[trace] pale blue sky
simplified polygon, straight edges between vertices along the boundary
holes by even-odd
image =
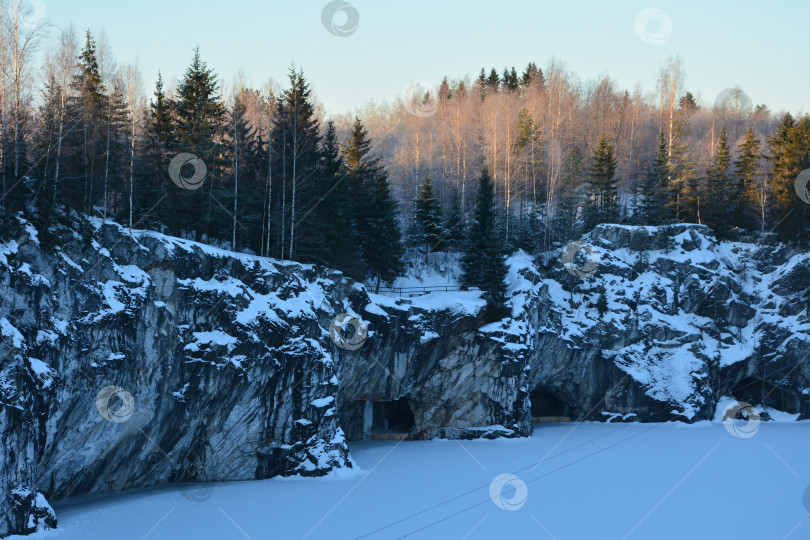
[[[638,81],[648,93],[654,89],[658,67],[668,56],[678,53],[685,59],[688,89],[710,103],[721,90],[739,84],[755,104],[766,102],[774,110],[809,112],[810,103],[810,0],[754,2],[690,1],[650,3],[631,0],[577,2],[524,0],[409,1],[351,0],[360,17],[356,31],[348,37],[331,36],[320,22],[326,1],[181,0],[44,0],[49,22],[59,28],[73,23],[80,32],[88,27],[97,33],[103,26],[118,62],[129,62],[139,55],[145,84],[150,94],[159,69],[169,80],[180,77],[189,62],[194,45],[199,43],[203,57],[228,85],[241,67],[252,85],[261,85],[270,77],[283,84],[291,61],[302,66],[320,100],[331,114],[348,112],[370,100],[391,102],[412,79],[437,83],[444,77],[476,76],[481,67],[514,65],[520,70],[531,60],[543,68],[553,55],[561,59],[584,80],[608,73],[621,87],[630,88]],[[672,23],[670,33],[653,21],[647,28],[648,41],[666,40],[658,46],[641,40],[633,25],[640,11],[650,8],[662,10]]]

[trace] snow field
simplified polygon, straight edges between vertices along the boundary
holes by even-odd
[[[493,538],[586,539],[599,538],[733,538],[737,539],[806,538],[810,535],[810,508],[804,508],[803,495],[810,484],[810,421],[796,422],[762,422],[750,438],[734,437],[722,423],[607,424],[603,423],[538,424],[531,439],[402,442],[398,441],[366,441],[350,443],[353,455],[361,470],[343,472],[326,478],[277,478],[261,481],[163,487],[72,499],[53,504],[59,518],[59,529],[40,532],[29,538],[96,539],[275,538],[340,539],[371,538]]]

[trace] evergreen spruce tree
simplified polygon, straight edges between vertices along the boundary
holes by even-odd
[[[349,175],[344,166],[341,156],[334,123],[330,121],[326,125],[321,152],[322,164],[319,176],[321,185],[322,199],[317,208],[318,217],[317,221],[321,229],[319,236],[323,239],[322,259],[326,265],[340,270],[350,277],[361,281],[365,276],[366,269],[361,254],[354,221],[352,197],[348,180]]]
[[[794,208],[794,191],[791,184],[791,176],[795,171],[791,163],[793,159],[791,145],[792,134],[796,122],[790,113],[785,113],[774,135],[768,138],[769,152],[769,160],[771,164],[771,172],[769,176],[769,182],[774,192],[775,197],[773,212],[778,215],[778,221],[789,215]],[[780,232],[786,231],[784,223],[778,227]]]
[[[520,84],[520,80],[514,66],[511,69],[505,68],[504,69],[502,80],[507,91],[511,92],[515,91],[519,88]]]
[[[496,320],[505,314],[506,289],[505,280],[507,270],[496,225],[494,186],[490,178],[488,171],[485,167],[480,175],[474,216],[468,231],[468,240],[462,259],[463,274],[462,279],[465,286],[478,286],[483,290],[487,305],[486,315],[488,320]]]
[[[126,93],[121,80],[116,79],[108,93],[104,96],[103,129],[99,143],[99,160],[104,166],[98,166],[99,187],[96,199],[104,209],[104,214],[116,216],[119,222],[129,224],[129,190],[134,188],[130,184],[128,175],[130,151],[130,140],[127,133],[130,119],[126,101]],[[133,192],[133,210],[141,205],[137,192]],[[139,181],[136,185],[141,186]]]
[[[697,111],[698,107],[696,100],[691,92],[687,91],[685,95],[680,99],[679,106],[682,111]]]
[[[692,223],[702,223],[701,208],[705,198],[699,177],[694,174],[690,174],[686,181],[685,188],[683,195],[681,206],[681,214],[683,222]]]
[[[414,207],[417,235],[416,242],[424,246],[426,261],[432,251],[439,251],[443,248],[442,243],[444,235],[444,230],[442,223],[441,205],[435,195],[432,178],[428,176],[423,182],[414,202]]]
[[[79,57],[75,76],[72,82],[73,91],[68,103],[67,115],[74,128],[68,131],[63,140],[64,169],[61,175],[65,180],[60,187],[61,202],[65,203],[71,208],[80,212],[89,213],[98,195],[98,170],[96,166],[105,133],[105,106],[104,89],[97,60],[96,42],[88,29],[86,33],[85,44]]]
[[[558,195],[558,205],[554,216],[547,230],[548,241],[543,244],[548,250],[553,242],[565,243],[582,233],[578,219],[579,208],[583,206],[581,192],[581,188],[587,180],[587,174],[583,169],[583,158],[575,148],[566,155],[562,170],[564,171]]]
[[[484,101],[487,92],[488,83],[487,74],[486,76],[485,68],[481,68],[479,75],[475,82],[475,86],[477,87],[480,101]]]
[[[215,232],[227,230],[227,224],[220,213],[214,214],[214,207],[222,204],[214,201],[212,189],[220,178],[216,167],[221,165],[217,160],[223,136],[225,109],[219,98],[219,83],[214,73],[201,58],[199,48],[195,48],[191,65],[187,69],[177,89],[177,96],[172,105],[175,119],[174,132],[177,147],[171,151],[178,153],[185,152],[194,154],[206,164],[207,176],[202,187],[193,191],[185,190],[173,185],[168,188],[181,190],[177,199],[178,205],[173,211],[181,216],[183,221],[182,229],[195,232],[197,241],[201,240],[203,234],[209,235]],[[217,216],[221,219],[218,223],[213,222]]]
[[[644,178],[641,190],[641,204],[639,210],[640,218],[639,223],[645,225],[659,225],[666,220],[665,198],[667,182],[669,175],[668,153],[666,141],[662,132],[660,136],[656,158]]]
[[[323,262],[317,260],[319,249],[317,214],[311,210],[318,205],[322,194],[318,180],[321,163],[320,123],[316,114],[309,84],[301,71],[291,67],[289,73],[289,86],[278,99],[275,115],[273,119],[271,140],[273,160],[273,180],[276,186],[273,191],[279,194],[275,199],[281,201],[281,207],[274,213],[278,219],[276,229],[281,237],[276,241],[277,253],[283,258],[311,262]]]
[[[462,246],[464,237],[465,227],[465,218],[461,204],[461,196],[456,188],[451,189],[444,219],[444,224],[445,236],[444,243],[450,250],[457,250]]]
[[[52,208],[55,186],[53,180],[55,165],[55,158],[58,135],[59,121],[59,109],[61,98],[61,90],[54,72],[49,72],[42,93],[41,104],[39,110],[39,124],[34,136],[34,152],[40,157],[32,173],[38,180],[35,203],[40,229],[44,228],[54,223]],[[9,200],[15,196],[13,192],[5,196],[0,203],[12,212],[20,207]]]
[[[659,249],[667,253],[675,249],[675,240],[674,240],[676,233],[673,224],[668,224],[659,228],[657,238],[657,245]]]
[[[527,88],[532,84],[535,84],[542,89],[544,88],[545,84],[544,76],[542,70],[538,68],[534,62],[529,62],[521,77],[520,83],[522,87]]]
[[[713,162],[707,171],[706,196],[706,221],[714,230],[718,237],[724,237],[728,234],[731,224],[728,212],[731,197],[730,180],[728,176],[728,170],[730,163],[730,154],[725,127],[721,132]]]
[[[499,92],[500,86],[501,81],[497,72],[495,68],[492,68],[488,77],[486,86],[495,93]]]
[[[218,209],[225,214],[223,218],[228,220],[226,231],[231,233],[225,236],[231,243],[231,249],[235,250],[249,246],[255,251],[259,246],[250,232],[261,226],[262,217],[259,205],[255,204],[257,197],[251,195],[259,191],[263,183],[260,174],[264,162],[262,150],[259,145],[257,129],[252,126],[247,117],[247,105],[251,93],[244,88],[235,92],[233,108],[228,112],[227,124],[225,128],[225,150],[227,177],[220,183],[221,189],[215,190],[221,193],[218,197],[225,207]]]
[[[605,135],[602,134],[593,155],[593,165],[589,175],[589,201],[585,211],[586,229],[591,229],[597,224],[615,222],[618,218],[618,210],[617,199],[618,193],[616,184],[617,180],[615,176],[616,164],[613,147],[608,143]]]
[[[518,114],[516,127],[518,134],[515,145],[516,149],[520,151],[521,155],[522,174],[524,178],[525,188],[530,194],[530,198],[533,203],[541,203],[546,201],[546,191],[538,183],[538,178],[542,169],[542,148],[543,144],[542,131],[527,108],[522,108]]]
[[[797,196],[795,190],[795,180],[802,170],[810,167],[810,116],[805,116],[797,122],[788,112],[783,118],[774,135],[768,139],[770,154],[769,159],[772,165],[769,177],[769,183],[775,193],[775,199],[773,221],[778,225],[777,232],[786,239],[797,239],[806,244],[810,239],[810,207]]]
[[[105,104],[104,93],[105,89],[101,77],[97,60],[97,53],[95,41],[88,29],[86,36],[86,44],[79,57],[79,74],[74,82],[79,94],[84,143],[83,156],[84,189],[82,206],[85,212],[91,213],[95,195],[93,191],[96,180],[96,175],[95,161],[100,140],[103,136],[103,123]]]
[[[673,138],[669,158],[669,176],[667,186],[667,192],[668,220],[676,222],[698,222],[700,195],[697,179],[695,173],[695,165],[690,156],[686,141],[689,130],[688,116],[694,109],[688,107],[684,110],[679,112],[673,123]]]
[[[734,163],[734,180],[732,188],[730,205],[728,209],[732,220],[735,225],[748,228],[755,224],[755,213],[753,209],[756,193],[755,179],[759,172],[759,160],[761,156],[759,151],[760,143],[755,137],[752,127],[748,126],[744,141],[739,144],[738,151],[738,158]]]
[[[810,114],[805,114],[799,121],[793,133],[792,142],[793,154],[795,159],[794,164],[797,176],[804,170],[810,168]],[[796,198],[801,204],[794,218],[796,234],[801,245],[805,247],[810,244],[810,206],[802,201],[797,196]],[[794,178],[794,193],[795,191],[795,177]]]
[[[342,150],[345,167],[348,174],[354,212],[355,222],[361,253],[367,269],[367,276],[376,280],[375,290],[379,290],[380,282],[392,282],[404,269],[402,258],[404,250],[398,225],[396,203],[391,193],[386,172],[379,159],[371,156],[371,144],[365,128],[359,118],[357,118]]]
[[[176,146],[173,129],[172,106],[165,94],[162,76],[159,72],[152,99],[150,103],[145,124],[144,145],[145,162],[143,166],[143,179],[140,183],[139,203],[136,214],[139,219],[143,218],[142,213],[154,208],[153,212],[154,220],[147,217],[145,221],[155,227],[159,227],[158,223],[165,225],[171,234],[179,235],[183,216],[176,211],[180,207],[182,191],[176,188],[169,178],[168,169],[172,151]]]

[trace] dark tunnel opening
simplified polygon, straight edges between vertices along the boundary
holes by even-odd
[[[539,388],[530,393],[531,409],[531,414],[534,419],[541,418],[556,418],[563,419],[569,417],[571,413],[571,407],[566,404],[556,395],[549,391],[541,388]]]
[[[732,397],[738,401],[746,402],[751,405],[759,405],[790,413],[797,413],[799,401],[794,394],[768,382],[752,377],[746,377],[738,382],[731,390]]]
[[[364,425],[366,433],[408,433],[414,428],[415,424],[414,415],[408,403],[407,398],[404,397],[397,400],[389,401],[377,401],[367,402],[366,410],[368,410],[370,404],[371,414],[366,413],[364,420]]]

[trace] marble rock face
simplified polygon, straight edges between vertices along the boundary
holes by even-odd
[[[97,222],[82,234],[65,228],[45,245],[31,225],[20,218],[15,236],[0,243],[0,460],[0,536],[57,526],[48,502],[69,496],[172,483],[259,479],[280,475],[320,475],[353,466],[347,441],[372,436],[397,436],[411,439],[529,437],[533,416],[608,421],[695,421],[715,418],[718,403],[724,396],[755,404],[766,387],[769,407],[810,418],[810,345],[807,285],[810,274],[810,257],[783,247],[717,241],[706,227],[695,225],[660,227],[599,226],[577,246],[595,262],[571,273],[559,261],[564,252],[537,260],[520,251],[508,259],[509,318],[485,325],[479,292],[466,291],[402,298],[372,294],[334,270],[224,251],[184,240]]]

